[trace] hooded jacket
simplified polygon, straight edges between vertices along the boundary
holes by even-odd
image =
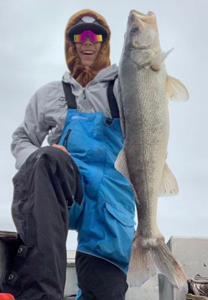
[[[105,19],[101,15],[94,11],[89,9],[85,9],[78,12],[71,17],[68,22],[66,27],[65,34],[65,53],[66,61],[68,68],[72,74],[73,77],[84,87],[96,76],[99,71],[109,66],[110,64],[110,44],[109,44],[111,33],[110,29]],[[102,44],[101,48],[97,57],[94,63],[91,67],[85,66],[82,65],[76,50],[74,43],[69,40],[68,35],[68,30],[76,24],[83,16],[90,16],[96,19],[101,25],[105,27],[108,32],[108,36]]]
[[[16,159],[16,168],[19,169],[26,160],[30,154],[40,148],[46,136],[48,135],[48,144],[51,145],[58,142],[64,126],[67,113],[68,110],[62,83],[61,81],[55,81],[47,84],[40,88],[30,100],[25,112],[24,120],[12,135],[12,140],[11,149],[12,153]],[[71,73],[67,72],[64,75],[62,80],[67,83],[70,83],[72,87],[72,91],[75,96],[78,112],[93,112],[102,111],[106,117],[111,118],[110,107],[109,109],[107,94],[107,89],[109,81],[115,79],[118,74],[118,67],[114,64],[99,72],[92,81],[89,82],[85,88],[84,88],[73,78]],[[116,79],[114,86],[114,94],[117,100],[119,95],[118,88],[118,79]]]

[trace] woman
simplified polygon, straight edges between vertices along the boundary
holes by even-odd
[[[118,70],[116,65],[110,65],[110,30],[104,18],[96,12],[87,9],[77,13],[70,18],[65,31],[65,52],[67,65],[70,71],[65,73],[61,82],[53,82],[46,85],[37,91],[27,107],[24,121],[13,134],[12,151],[16,159],[16,166],[19,170],[13,180],[15,188],[12,209],[13,218],[21,241],[15,260],[14,270],[9,276],[4,290],[11,293],[19,300],[31,299],[35,300],[46,299],[54,300],[63,298],[66,268],[66,251],[65,246],[68,229],[78,230],[78,243],[76,259],[76,264],[79,292],[76,299],[105,299],[119,300],[124,299],[127,288],[126,277],[131,250],[131,245],[134,233],[134,200],[130,184],[126,178],[117,171],[114,166],[115,160],[123,145],[123,139],[116,100],[118,96],[117,85],[117,79]],[[49,146],[41,147],[43,141],[48,133]]]

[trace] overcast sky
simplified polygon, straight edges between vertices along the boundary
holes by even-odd
[[[111,62],[119,64],[125,30],[129,11],[135,9],[145,13],[149,11],[155,12],[157,16],[162,49],[166,51],[174,47],[173,51],[166,61],[167,70],[169,74],[181,80],[186,86],[190,93],[190,100],[185,103],[170,103],[170,124],[171,132],[168,149],[168,163],[178,182],[180,191],[178,196],[159,199],[158,214],[158,221],[160,229],[167,241],[172,236],[198,236],[208,237],[208,98],[207,94],[208,46],[208,4],[207,0],[147,0],[139,1],[133,0],[123,1],[109,0],[101,1],[93,0],[87,1],[79,0],[73,1],[61,0],[0,0],[0,109],[1,143],[0,170],[0,186],[1,190],[0,205],[0,230],[15,230],[10,213],[10,208],[13,194],[12,179],[16,171],[14,167],[15,161],[10,152],[11,135],[18,125],[22,122],[26,105],[33,94],[43,85],[51,81],[61,80],[63,73],[67,70],[64,53],[64,32],[66,24],[71,15],[84,8],[89,8],[97,11],[105,17],[112,31],[111,48]],[[67,249],[76,249],[76,233],[70,233],[67,243]]]

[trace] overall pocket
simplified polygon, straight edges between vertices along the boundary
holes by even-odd
[[[105,208],[107,209],[108,213],[112,215],[115,219],[125,226],[127,227],[131,227],[136,225],[136,222],[134,220],[134,216],[127,211],[126,209],[122,210],[119,208],[115,207],[108,203],[105,203]]]
[[[105,203],[103,209],[103,216],[102,221],[103,225],[103,230],[104,234],[102,239],[97,243],[96,247],[96,251],[97,251],[106,258],[113,261],[117,261],[119,265],[120,264],[128,265],[130,257],[132,244],[135,232],[134,225],[136,224],[134,220],[134,215],[128,212],[125,208],[122,210],[108,203]]]

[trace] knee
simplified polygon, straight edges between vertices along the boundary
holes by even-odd
[[[49,146],[44,146],[46,147],[42,147],[34,152],[27,158],[26,162],[27,166],[37,167],[41,165],[42,166],[46,165],[44,166],[56,165],[61,162],[62,158],[61,159],[62,154],[60,150],[56,148]]]
[[[76,165],[72,158],[66,153],[60,149],[51,146],[47,146],[39,149],[30,155],[26,161],[26,170],[29,171],[38,171],[42,172],[44,170],[48,170],[46,171],[54,174],[57,173],[65,173],[66,171],[70,174],[74,172],[74,169],[77,169]]]

